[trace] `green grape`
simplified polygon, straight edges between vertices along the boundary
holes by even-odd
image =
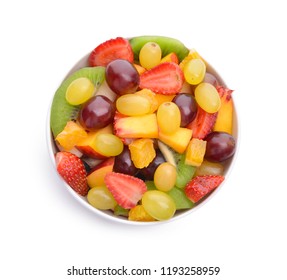
[[[150,190],[146,192],[145,192],[142,198],[142,204],[146,212],[151,216],[157,220],[167,220],[173,217],[176,210],[176,206],[174,201],[167,193],[157,190]]]
[[[198,58],[194,58],[196,59],[192,59],[186,63],[183,70],[185,79],[188,83],[192,85],[196,85],[203,81],[206,71],[206,66],[204,62],[200,59]]]
[[[163,191],[168,191],[172,189],[175,185],[177,176],[177,172],[175,166],[167,162],[163,162],[165,163],[160,164],[157,168],[154,175],[154,182],[157,189]]]
[[[221,100],[219,95],[218,92],[214,86],[209,83],[201,83],[196,87],[195,92],[195,97],[196,101],[200,107],[204,110],[209,113],[213,113],[217,112],[220,108],[221,104]]]
[[[151,104],[148,99],[142,96],[135,94],[126,94],[119,97],[116,102],[116,107],[119,112],[125,115],[132,116],[143,115],[149,113],[151,109]]]
[[[79,105],[85,102],[90,99],[93,95],[95,90],[94,85],[89,79],[85,77],[81,77],[81,78],[76,79],[71,83],[67,89],[66,94],[66,99],[69,104],[74,105]]]
[[[165,134],[171,134],[176,132],[180,127],[181,119],[181,115],[180,111],[178,107],[175,103],[171,102],[163,102],[159,107],[157,113],[157,117],[158,125],[159,127],[161,132]]]
[[[117,204],[114,198],[106,186],[96,186],[98,187],[94,187],[89,190],[87,197],[88,202],[94,207],[98,209],[103,210],[114,209],[114,208]]]
[[[98,135],[97,134],[95,141],[94,146],[96,150],[98,153],[107,157],[116,156],[120,154],[123,150],[123,143],[120,138],[112,134],[108,133],[102,133]]]
[[[147,42],[141,49],[139,55],[139,61],[141,65],[142,66],[147,69],[150,69],[159,64],[161,60],[162,52],[160,47],[157,43],[153,42]]]

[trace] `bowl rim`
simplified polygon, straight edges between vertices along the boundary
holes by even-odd
[[[116,222],[120,224],[135,225],[146,226],[159,225],[168,223],[176,221],[185,217],[189,215],[202,207],[220,191],[226,182],[232,171],[237,160],[240,143],[241,134],[240,129],[240,119],[236,105],[236,98],[232,94],[233,104],[233,135],[236,140],[235,152],[233,156],[229,161],[225,170],[224,174],[225,178],[224,181],[201,202],[193,207],[193,208],[181,210],[177,213],[170,219],[166,220],[158,221],[145,222],[141,221],[130,221],[125,217],[112,215],[112,211],[108,210],[101,210],[97,209],[88,203],[86,199],[75,192],[62,178],[59,174],[56,169],[55,154],[56,150],[50,124],[51,109],[54,95],[52,95],[48,109],[46,120],[46,144],[48,148],[48,152],[54,168],[55,172],[60,179],[63,184],[68,191],[79,203],[92,212],[101,218],[103,218],[111,222]],[[66,75],[61,81],[56,89],[60,86],[63,81],[70,75],[77,70],[87,65],[89,53],[81,58],[78,62],[74,64],[72,68],[68,71]],[[205,63],[207,64],[207,68],[208,72],[214,74],[219,81],[221,85],[227,87],[226,83],[221,76],[215,69],[211,64],[204,59]],[[234,129],[236,126],[236,130]]]

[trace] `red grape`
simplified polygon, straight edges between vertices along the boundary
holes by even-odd
[[[217,87],[219,84],[216,77],[212,74],[207,72],[205,74],[205,78],[204,76],[203,82],[212,84],[215,87]]]
[[[174,97],[172,101],[178,106],[181,114],[181,122],[180,126],[183,127],[187,126],[191,121],[193,121],[196,116],[197,112],[197,104],[194,97],[190,94],[184,93],[180,93]]]
[[[81,109],[79,113],[79,121],[82,126],[86,129],[92,131],[102,128],[106,126],[111,123],[112,123],[115,113],[115,106],[113,102],[105,96],[99,95],[93,97],[86,102]]]
[[[226,160],[233,156],[235,152],[235,140],[233,136],[227,133],[223,132],[213,132],[209,134],[208,134],[206,138],[204,139],[207,141],[205,157],[208,160],[215,162],[221,162]]]
[[[137,90],[139,83],[140,80],[139,75],[136,69],[129,61],[121,59],[117,59],[109,63],[106,68],[106,79],[107,83],[112,90],[113,91],[117,94],[121,95],[129,93],[133,93]]]
[[[113,170],[115,172],[122,173],[130,175],[135,175],[138,171],[138,170],[134,165],[132,161],[130,152],[128,146],[124,146],[124,148],[121,154],[115,157],[115,160]]]

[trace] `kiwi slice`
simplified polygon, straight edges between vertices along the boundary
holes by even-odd
[[[177,172],[176,187],[180,188],[184,188],[189,181],[191,180],[194,175],[196,168],[190,165],[185,164],[185,154],[180,154],[176,152],[165,144],[160,141],[158,141],[158,146],[163,155],[167,162],[171,163],[173,165],[177,168]]]
[[[168,37],[160,36],[140,36],[138,37],[134,37],[129,40],[130,43],[134,54],[134,58],[137,62],[139,58],[139,53],[142,47],[148,42],[154,42],[158,44],[161,48],[163,57],[172,52],[175,52],[177,55],[179,60],[181,61],[188,55],[189,51],[189,50],[183,43],[176,39]]]
[[[69,104],[66,100],[66,91],[71,82],[80,77],[85,77],[91,80],[94,84],[97,89],[101,85],[105,78],[105,67],[88,67],[82,68],[78,70],[70,75],[65,79],[57,90],[54,96],[52,103],[51,110],[50,123],[52,132],[55,137],[63,130],[69,120],[76,119],[77,117],[80,106],[74,106]]]

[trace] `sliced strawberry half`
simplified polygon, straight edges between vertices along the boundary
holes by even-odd
[[[146,88],[156,93],[168,95],[172,95],[178,93],[181,89],[183,84],[184,78],[183,73],[181,69],[176,63],[170,62],[164,62],[147,71],[140,75],[140,83],[139,87],[142,89]]]
[[[115,199],[120,206],[126,209],[130,209],[136,206],[138,202],[142,197],[147,190],[147,186],[145,184],[142,180],[132,176],[120,173],[112,172],[105,175],[105,183],[107,187],[112,194]]]
[[[79,194],[83,196],[87,195],[89,189],[86,178],[87,177],[87,173],[85,169],[84,163],[75,155],[69,152],[58,152],[55,157],[57,170],[58,172],[71,188]]]
[[[188,198],[193,202],[195,203],[202,199],[203,198],[222,183],[224,179],[224,176],[218,175],[206,175],[204,176],[197,176],[190,181],[186,186],[185,189],[185,193]]]
[[[101,44],[94,49],[91,53],[89,57],[89,65],[93,67],[94,66],[106,66],[112,61],[116,59],[123,59],[127,60],[132,63],[134,58],[133,52],[130,44],[128,40],[124,38],[120,37],[118,37],[114,39],[111,39]]]
[[[215,113],[208,113],[198,106],[197,114],[194,120],[185,127],[190,128],[193,132],[192,137],[200,139],[204,139],[212,130],[214,126],[217,116],[217,112]]]

